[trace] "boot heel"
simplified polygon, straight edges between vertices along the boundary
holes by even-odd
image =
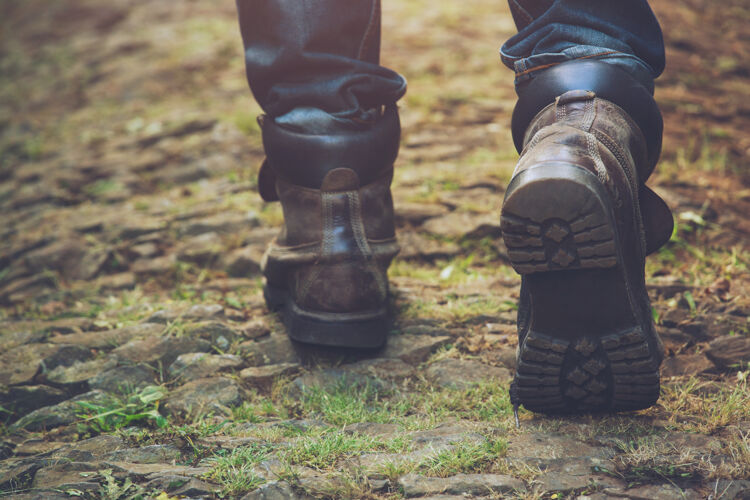
[[[502,234],[512,266],[520,274],[570,269],[609,268],[617,264],[614,223],[597,178],[582,168],[568,165],[541,165],[519,173],[509,187],[503,207],[501,222]]]
[[[283,310],[283,318],[289,336],[294,340],[302,343],[329,346],[353,348],[372,349],[379,348],[385,344],[390,329],[388,312],[386,308],[376,311],[356,313],[325,313],[305,311],[290,300],[286,304]]]

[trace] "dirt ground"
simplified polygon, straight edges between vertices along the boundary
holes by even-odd
[[[261,294],[260,257],[281,223],[281,207],[260,201],[255,177],[263,155],[256,106],[247,87],[234,3],[205,0],[28,0],[0,3],[0,494],[24,498],[450,498],[750,498],[750,319],[750,6],[746,0],[652,0],[652,5],[664,28],[668,63],[655,92],[666,122],[662,159],[649,183],[675,211],[676,230],[669,244],[649,258],[646,270],[655,318],[667,351],[662,370],[662,396],[655,407],[631,414],[549,418],[521,411],[521,428],[516,430],[506,390],[515,366],[515,312],[520,279],[509,266],[499,227],[499,207],[517,157],[508,128],[515,100],[512,73],[502,66],[496,50],[515,30],[506,4],[497,0],[452,2],[384,1],[382,63],[406,75],[410,90],[399,104],[404,132],[393,187],[401,252],[390,271],[396,322],[387,348],[375,353],[323,351],[290,344],[277,318],[266,310]]]

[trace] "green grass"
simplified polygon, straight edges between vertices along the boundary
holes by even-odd
[[[306,388],[299,403],[289,403],[289,413],[308,418],[319,418],[334,426],[341,426],[360,422],[383,423],[393,423],[408,429],[419,429],[430,428],[448,419],[459,419],[501,425],[509,424],[512,411],[507,388],[490,381],[479,382],[466,389],[438,388],[427,385],[420,385],[408,393],[378,390],[373,384],[356,385],[343,380],[331,386]]]
[[[235,496],[255,489],[265,482],[263,478],[254,473],[253,468],[268,458],[271,453],[275,450],[275,446],[270,444],[253,444],[253,445],[237,448],[230,451],[222,450],[217,454],[207,460],[211,465],[211,469],[204,477],[208,480],[219,484],[222,488],[222,495]]]
[[[428,476],[447,477],[462,473],[479,473],[488,472],[500,457],[504,456],[507,450],[507,441],[496,436],[481,443],[471,442],[460,442],[455,446],[428,457],[417,466],[418,471]]]
[[[339,430],[326,430],[321,433],[305,436],[296,441],[287,449],[280,453],[280,459],[292,465],[299,465],[319,470],[326,470],[331,468],[342,460],[366,453],[380,452],[393,453],[403,453],[411,450],[411,442],[402,435],[387,439],[357,434],[348,435]]]
[[[77,414],[81,420],[78,424],[79,432],[94,434],[112,432],[122,428],[134,425],[152,425],[159,428],[165,427],[168,423],[166,418],[158,412],[159,401],[165,397],[168,392],[162,387],[151,385],[137,391],[120,396],[108,394],[104,401],[95,403],[83,401],[77,402],[80,408]]]
[[[411,406],[408,401],[400,398],[390,398],[388,392],[380,390],[370,383],[355,384],[345,378],[335,384],[325,387],[314,387],[306,388],[303,393],[299,410],[302,414],[321,418],[328,423],[335,426],[340,426],[360,422],[387,423],[398,417],[406,414]]]
[[[245,401],[239,406],[232,409],[232,420],[236,422],[261,423],[266,422],[272,419],[287,418],[287,414],[286,409],[275,404],[272,400],[264,398],[259,398],[256,396],[249,401]]]
[[[750,392],[745,379],[735,384],[708,382],[694,377],[682,382],[666,385],[663,389],[659,404],[666,411],[669,421],[675,428],[692,432],[697,432],[710,434],[731,425],[737,425],[744,421],[750,420]]]

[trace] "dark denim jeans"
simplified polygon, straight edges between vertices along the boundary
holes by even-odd
[[[380,0],[237,0],[240,26],[245,48],[247,76],[251,89],[264,111],[279,122],[314,131],[324,131],[338,125],[355,126],[374,120],[374,109],[396,102],[406,91],[406,82],[398,73],[379,65],[380,27]],[[562,62],[574,59],[596,59],[620,66],[653,91],[653,80],[662,72],[664,65],[664,47],[660,27],[646,0],[508,0],[519,32],[504,44],[500,51],[503,62],[516,72],[516,85],[521,85],[540,71]]]

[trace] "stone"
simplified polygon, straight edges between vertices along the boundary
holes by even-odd
[[[126,475],[137,481],[147,480],[166,475],[175,475],[199,478],[211,471],[208,467],[193,467],[181,465],[175,465],[159,463],[147,464],[141,464],[128,462],[106,461],[101,461],[102,467],[111,468],[116,475]]]
[[[119,462],[125,462],[141,464],[148,464],[171,463],[180,461],[183,455],[178,448],[171,444],[159,444],[155,445],[142,446],[138,448],[126,448],[113,451],[102,456],[103,460]]]
[[[461,211],[455,211],[442,216],[429,219],[422,225],[422,229],[430,233],[443,237],[461,239],[461,238],[478,239],[490,236],[498,237],[501,234],[499,217],[494,213],[478,214]]]
[[[138,215],[132,215],[118,220],[116,226],[118,238],[126,240],[134,239],[147,234],[152,234],[161,231],[166,228],[166,222],[160,219]]]
[[[540,485],[541,491],[552,493],[564,493],[594,485],[601,488],[608,487],[623,487],[625,482],[608,475],[591,473],[594,469],[609,470],[616,470],[615,465],[611,461],[593,457],[576,457],[574,458],[562,458],[548,461],[543,473],[534,480]]]
[[[187,239],[180,245],[177,254],[179,260],[193,263],[203,267],[209,267],[218,260],[223,251],[224,244],[220,236],[214,232],[208,232]]]
[[[344,426],[343,431],[348,434],[364,435],[377,437],[378,436],[387,436],[394,435],[399,432],[400,428],[397,424],[363,422],[362,422],[355,423]]]
[[[68,448],[62,452],[68,454],[68,450],[74,450],[80,453],[86,453],[90,454],[92,458],[98,459],[107,454],[126,447],[124,441],[119,437],[107,434],[101,434],[101,435],[69,444]]]
[[[40,488],[24,493],[17,493],[13,495],[14,500],[70,500],[70,495],[55,489]],[[91,487],[98,483],[91,483]]]
[[[77,345],[60,345],[52,343],[44,343],[42,344],[25,344],[9,350],[0,355],[0,385],[17,385],[30,383],[39,371],[50,371],[59,366],[69,366],[77,361],[83,361],[91,358],[92,354],[89,350]]]
[[[200,339],[193,339],[185,337],[149,337],[129,342],[113,350],[112,355],[121,362],[126,361],[137,363],[153,363],[160,362],[165,366],[172,364],[179,355],[187,353],[206,352],[211,349],[211,344],[207,341]]]
[[[201,163],[194,163],[186,165],[180,165],[173,167],[161,168],[154,176],[154,182],[167,185],[176,185],[194,182],[211,176],[211,171],[207,169],[205,165]]]
[[[61,343],[72,344],[94,349],[99,349],[108,350],[126,343],[135,339],[147,337],[159,337],[166,329],[164,325],[153,323],[142,323],[105,331],[76,333],[65,335],[60,335],[48,338],[48,342],[53,343]]]
[[[487,360],[491,361],[495,364],[499,364],[505,367],[512,373],[515,371],[517,362],[516,351],[516,347],[507,346],[495,348],[487,354]]]
[[[220,448],[230,450],[243,447],[255,445],[264,443],[262,440],[254,437],[241,437],[217,435],[212,435],[195,441],[196,446],[203,446],[213,450]]]
[[[222,234],[237,234],[260,225],[260,221],[258,215],[252,211],[244,215],[225,213],[215,215],[200,219],[194,219],[179,227],[178,231],[180,235],[193,236],[211,232]]]
[[[224,311],[224,307],[219,304],[196,304],[187,309],[181,308],[162,309],[153,313],[150,317],[146,319],[146,323],[159,323],[164,324],[174,322],[178,320],[186,320],[203,321],[223,319],[225,316]]]
[[[467,496],[463,495],[448,495],[441,494],[437,495],[432,495],[420,497],[420,500],[466,500]],[[467,497],[470,498],[472,497]]]
[[[25,254],[19,261],[33,274],[49,270],[59,272],[66,279],[73,279],[78,278],[78,270],[80,262],[86,253],[86,246],[82,239],[71,239],[59,240],[43,247]]]
[[[432,260],[451,257],[455,256],[461,253],[462,249],[459,245],[453,242],[447,242],[428,237],[418,232],[404,232],[399,234],[399,244],[401,248],[399,255],[399,259],[423,259]]]
[[[595,447],[567,436],[562,436],[537,432],[531,432],[512,436],[508,441],[508,448],[506,456],[510,461],[518,460],[539,465],[548,463],[552,460],[563,458],[574,458],[583,457],[609,459],[615,454],[611,448],[603,447]]]
[[[70,317],[68,318],[63,318],[51,321],[47,321],[39,324],[40,330],[47,333],[66,334],[76,333],[84,331],[94,330],[98,330],[93,320],[89,318],[75,317]]]
[[[648,279],[647,288],[648,291],[652,291],[666,299],[672,298],[679,293],[693,289],[693,287],[684,283],[681,278],[674,276],[653,276]]]
[[[239,375],[242,380],[252,386],[264,391],[270,390],[273,382],[282,377],[293,375],[300,371],[301,367],[298,363],[279,363],[281,364],[267,365],[256,367],[249,367],[242,370]]]
[[[665,444],[674,448],[674,449],[682,451],[687,449],[691,449],[702,452],[707,450],[715,454],[720,454],[723,446],[720,440],[714,437],[701,434],[685,432],[670,432],[662,437]]]
[[[487,496],[491,494],[521,492],[525,491],[524,483],[520,480],[505,475],[493,474],[460,474],[446,478],[430,477],[421,476],[416,474],[408,474],[398,479],[398,484],[402,489],[406,497],[418,497],[446,493],[458,495],[466,495]]]
[[[39,299],[49,292],[57,289],[59,285],[58,280],[47,272],[15,280],[8,284],[0,288],[0,303],[8,303],[12,304]]]
[[[11,459],[3,462],[0,471],[0,492],[9,492],[21,490],[30,487],[35,473],[41,468],[50,464],[44,461]]]
[[[24,415],[39,408],[63,401],[67,396],[66,392],[60,389],[43,385],[24,385],[9,387],[4,389],[0,389],[0,406],[17,415]]]
[[[94,390],[80,395],[68,400],[52,406],[48,406],[40,408],[24,416],[12,425],[12,429],[23,429],[34,432],[72,424],[78,419],[77,415],[81,408],[78,402],[86,401],[92,403],[103,402],[106,398],[106,394],[98,390]]]
[[[474,360],[467,360],[446,358],[437,361],[429,366],[425,372],[427,378],[437,385],[443,387],[462,389],[468,388],[472,385],[486,380],[490,380],[504,386],[509,383],[511,379],[511,374],[508,369],[501,367],[490,366]]]
[[[611,497],[626,498],[630,500],[672,500],[676,499],[693,500],[698,500],[704,497],[693,490],[683,490],[672,484],[652,485],[645,485],[627,489],[623,488],[605,488],[602,492]]]
[[[170,497],[183,498],[200,498],[213,497],[220,491],[220,487],[196,478],[171,474],[159,475],[148,482],[145,486],[147,490],[154,491],[161,491],[169,493]]]
[[[368,478],[368,482],[369,486],[372,491],[383,491],[387,489],[390,485],[390,481],[387,479],[378,479]]]
[[[386,358],[398,358],[409,364],[415,365],[424,361],[434,352],[442,346],[450,342],[452,338],[448,336],[410,335],[396,335],[388,338],[387,344],[380,356]]]
[[[219,304],[195,304],[185,311],[184,319],[193,320],[202,320],[215,319],[224,317],[224,307]]]
[[[63,462],[42,468],[36,472],[32,483],[32,487],[37,488],[55,488],[61,490],[98,491],[100,486],[98,482],[94,481],[97,475],[98,468],[97,464],[85,462]]]
[[[59,366],[44,375],[44,379],[51,383],[64,386],[81,384],[94,377],[104,371],[115,367],[117,363],[112,359],[101,358],[88,361],[77,362],[69,366]]]
[[[153,258],[144,258],[136,260],[131,266],[131,270],[137,277],[145,277],[152,276],[159,277],[170,276],[174,273],[176,261],[175,255],[172,254]]]
[[[328,387],[344,384],[351,387],[362,388],[369,386],[379,391],[393,388],[393,384],[371,376],[351,372],[344,368],[336,368],[308,373],[294,379],[290,385],[286,388],[290,397],[298,398],[311,388]]]
[[[428,448],[428,451],[440,448],[445,448],[449,446],[460,442],[478,444],[483,444],[486,440],[483,436],[477,433],[468,432],[463,426],[447,423],[429,430],[413,432],[411,435],[413,443],[418,447]]]
[[[664,359],[660,369],[662,377],[686,376],[699,374],[714,368],[714,365],[705,355],[706,354],[694,354],[680,355]]]
[[[135,258],[139,259],[155,257],[161,253],[159,247],[153,242],[148,241],[143,243],[142,243],[131,246],[127,252],[135,256]]]
[[[156,373],[153,368],[142,364],[121,366],[102,372],[89,379],[88,382],[90,388],[112,393],[118,393],[127,392],[154,384]]]
[[[256,339],[270,334],[272,330],[268,322],[265,318],[254,318],[239,326],[238,329],[242,336],[248,339]]]
[[[337,496],[337,492],[343,491],[346,486],[342,477],[332,474],[321,473],[319,471],[304,467],[299,467],[295,469],[298,475],[296,486],[306,494],[310,495],[314,498],[333,498]]]
[[[46,332],[32,330],[30,326],[22,327],[17,327],[20,329],[15,329],[16,325],[0,324],[0,354],[21,345],[33,343],[40,343],[45,341],[47,337]]]
[[[212,342],[210,343],[225,352],[238,336],[234,329],[225,323],[213,320],[215,321],[203,321],[195,323],[187,324],[183,327],[183,334],[189,337],[195,338],[199,338]]]
[[[257,489],[244,496],[241,500],[301,500],[311,498],[307,495],[300,496],[288,483],[281,481],[273,481],[264,484]]]
[[[285,363],[299,363],[299,358],[291,341],[286,334],[278,333],[273,333],[268,338],[264,338],[258,341],[247,341],[238,345],[239,352],[250,366],[258,366]]]
[[[711,341],[704,354],[720,369],[726,369],[734,367],[742,367],[750,362],[750,336],[739,335],[721,337]]]
[[[725,500],[746,500],[750,499],[750,480],[735,480],[721,479],[717,481],[716,490],[719,494],[718,498]]]
[[[667,352],[678,352],[686,346],[694,345],[695,341],[692,335],[688,334],[677,328],[659,328],[658,332]]]
[[[201,352],[199,353],[188,353],[179,355],[168,369],[169,374],[172,379],[177,379],[184,382],[212,376],[219,372],[238,367],[242,365],[243,361],[241,357],[228,354],[218,355]]]
[[[265,250],[264,246],[256,245],[252,245],[239,248],[234,250],[228,254],[224,261],[223,266],[229,276],[234,277],[250,277],[257,276],[260,272],[261,261]]]
[[[99,274],[110,257],[110,252],[106,250],[90,250],[80,259],[75,267],[71,272],[71,278],[81,280],[91,280]]]
[[[96,286],[104,290],[120,290],[133,289],[136,284],[136,277],[134,273],[128,272],[124,272],[102,276],[99,277],[96,282]]]
[[[193,380],[171,392],[164,402],[164,409],[173,416],[194,416],[214,411],[220,414],[226,414],[229,407],[240,405],[246,396],[245,391],[233,380],[221,377],[213,377]]]
[[[408,224],[415,226],[422,224],[425,220],[447,214],[449,210],[444,205],[431,203],[398,202],[395,207],[395,221],[398,226],[402,226]],[[402,238],[400,234],[399,241]]]
[[[31,456],[43,453],[49,453],[55,450],[68,446],[68,444],[64,442],[51,441],[47,441],[40,439],[30,439],[25,441],[19,445],[13,450],[13,454],[18,457],[27,456]]]
[[[416,372],[415,368],[398,358],[377,358],[373,359],[363,360],[343,366],[353,373],[372,376],[383,379],[401,379],[413,376]]]

